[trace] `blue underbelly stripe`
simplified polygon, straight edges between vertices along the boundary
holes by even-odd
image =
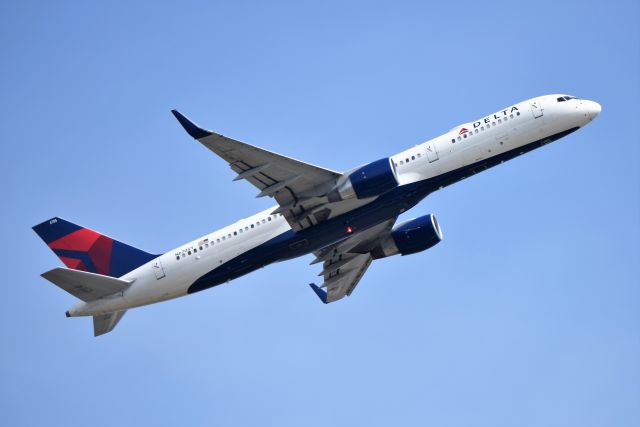
[[[444,174],[425,180],[401,186],[381,196],[373,202],[304,230],[297,232],[289,230],[250,250],[228,261],[196,280],[188,289],[188,293],[194,293],[229,281],[249,273],[274,262],[295,258],[315,251],[348,237],[345,227],[350,226],[356,232],[367,229],[388,220],[413,207],[430,193],[523,154],[570,134],[579,128],[575,127],[554,135]]]

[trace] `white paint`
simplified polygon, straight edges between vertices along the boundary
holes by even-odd
[[[468,165],[575,127],[582,127],[591,121],[600,111],[600,106],[592,101],[574,99],[563,102],[557,102],[558,95],[548,95],[521,102],[496,113],[456,127],[447,133],[390,157],[396,165],[400,186],[434,177]],[[282,215],[269,215],[276,208],[273,207],[174,249],[123,276],[124,280],[135,280],[130,287],[122,293],[86,303],[82,302],[70,310],[70,316],[90,316],[108,313],[167,300],[185,295],[189,286],[198,278],[235,257],[289,230],[290,226]],[[376,199],[372,198],[365,201],[350,200],[339,202],[340,208],[334,210],[334,215],[341,214]],[[466,138],[458,133],[463,127],[469,130]]]

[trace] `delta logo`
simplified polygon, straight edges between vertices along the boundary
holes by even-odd
[[[519,109],[515,106],[513,106],[507,109],[506,109],[480,120],[473,123],[473,128],[475,129],[485,124],[489,125],[493,120],[497,120],[503,118],[505,118],[510,115],[513,115],[514,111],[518,115],[520,115]],[[464,127],[459,130],[458,136],[472,132],[468,129]],[[492,124],[495,125],[495,123]]]

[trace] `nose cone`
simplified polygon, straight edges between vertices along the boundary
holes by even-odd
[[[602,109],[600,104],[594,101],[585,101],[585,108],[590,120],[592,120],[600,113]]]

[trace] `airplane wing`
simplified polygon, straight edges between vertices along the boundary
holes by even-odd
[[[373,260],[369,252],[378,244],[379,236],[384,234],[390,230],[395,222],[395,218],[364,231],[335,244],[314,252],[315,258],[312,264],[323,262],[323,270],[319,275],[324,277],[324,283],[320,286],[310,284],[311,288],[325,304],[339,300],[346,296],[350,296]]]
[[[322,218],[326,219],[329,215],[328,210],[324,217],[318,212],[327,201],[325,195],[335,184],[341,173],[316,166],[262,149],[201,128],[176,110],[171,111],[188,133],[206,147],[229,163],[230,167],[238,174],[233,180],[245,179],[259,189],[258,197],[274,197],[280,206],[273,213],[283,213],[292,227],[297,230],[309,227]],[[303,208],[296,213],[293,208]],[[315,215],[310,215],[312,209]]]

